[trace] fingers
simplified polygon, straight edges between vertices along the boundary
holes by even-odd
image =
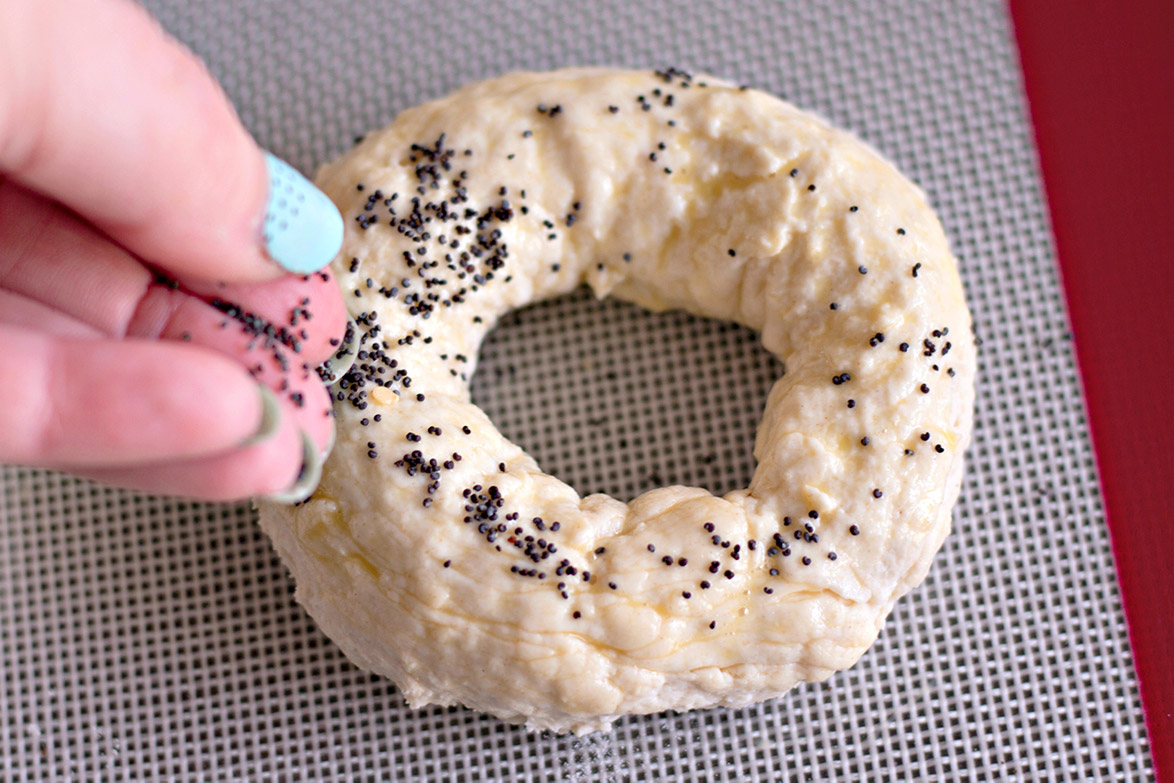
[[[210,302],[235,304],[244,310],[285,329],[297,341],[302,358],[316,365],[325,360],[334,350],[346,327],[347,312],[334,276],[326,271],[305,278],[289,276],[266,284],[236,284],[220,286],[186,280],[182,288]]]
[[[132,256],[68,210],[13,183],[0,183],[0,253],[0,287],[92,326],[106,335],[121,336],[133,332],[145,337],[163,332],[160,324],[153,328],[136,325],[145,298],[151,293],[155,275]],[[346,326],[345,308],[333,277],[324,271],[304,278],[288,275],[269,283],[221,285],[195,282],[185,286],[210,301],[218,300],[236,303],[243,310],[287,329],[298,341],[303,359],[315,365],[325,360]],[[177,324],[177,334],[198,332],[199,324]]]
[[[19,328],[0,326],[0,462],[56,467],[128,465],[206,456],[240,447],[256,436],[268,436],[280,414],[253,381],[239,364],[215,352],[191,346],[132,341],[115,342],[98,339],[53,337]]]
[[[240,311],[225,312],[180,291],[152,284],[140,302],[134,319],[128,326],[127,337],[190,343],[233,358],[256,380],[272,388],[303,431],[308,434],[320,450],[325,450],[334,435],[331,399],[316,373],[316,362],[310,361],[296,350],[296,340],[290,333]]]
[[[95,338],[102,336],[99,331],[86,324],[36,301],[0,289],[0,325],[35,327],[37,331],[60,336]]]
[[[133,315],[139,298],[152,280],[152,273],[126,251],[62,207],[12,182],[0,182],[0,283],[0,287],[34,300],[86,323],[107,335],[120,334]]]
[[[287,488],[296,475],[311,479],[319,450],[333,437],[328,395],[313,371],[342,331],[345,317],[341,299],[328,276],[300,279],[330,261],[342,240],[342,221],[333,205],[294,170],[257,149],[216,84],[196,59],[168,37],[137,7],[121,0],[51,0],[35,4],[0,0],[0,172],[71,208],[66,211],[0,179],[0,450],[0,461],[61,467],[127,486],[215,499],[230,499]],[[160,284],[136,255],[207,297],[238,303],[230,308]],[[97,339],[92,332],[165,341]],[[34,323],[38,333],[14,327],[12,323]],[[241,445],[261,434],[264,442]]]
[[[330,397],[316,370],[319,362],[297,352],[297,338],[287,329],[278,328],[235,307],[226,312],[181,291],[151,283],[140,301],[124,335],[139,343],[148,340],[158,340],[181,347],[184,343],[214,351],[235,367],[236,372],[270,388],[286,409],[286,415],[321,450],[326,450],[333,437],[333,420]],[[46,306],[0,289],[0,326],[8,324],[36,334],[97,338],[106,337],[92,328]],[[20,352],[30,350],[31,342],[15,342],[3,350],[11,350],[13,365]],[[132,396],[146,397],[132,385],[125,390]],[[121,462],[137,462],[140,458],[132,451]],[[231,386],[210,394],[231,394]],[[201,364],[184,368],[199,373]],[[6,461],[4,453],[0,450],[0,462]]]
[[[262,494],[287,503],[304,499],[318,483],[324,451],[305,433],[290,408],[231,361],[214,352],[186,345],[49,336],[0,324],[0,461],[56,468],[127,488],[225,502]]]
[[[74,411],[98,405],[100,417],[56,425],[73,437],[46,438],[37,427],[21,436],[0,418],[1,460],[58,467],[127,487],[223,501],[288,488],[308,452],[317,460],[334,437],[329,397],[314,369],[333,349],[330,345],[345,324],[345,312],[336,285],[326,272],[305,278],[288,276],[268,284],[206,287],[242,304],[216,306],[183,290],[156,282],[151,272],[72,213],[18,187],[0,187],[0,213],[15,218],[0,225],[0,322],[23,324],[42,332],[166,341],[155,348],[189,353],[173,355],[178,369],[152,375],[106,377],[122,362],[101,362],[104,352],[88,353],[90,363],[61,361],[89,385],[90,394]],[[240,440],[227,439],[206,419],[225,405],[240,404],[240,383],[244,381],[253,407],[258,393],[250,378],[273,389],[280,402],[284,435],[244,453],[230,451]],[[163,395],[173,406],[155,416],[156,432],[129,427],[127,409],[110,409],[94,396],[100,394],[151,409],[153,396]],[[43,379],[20,379],[6,367],[0,370],[24,395],[14,400],[12,387],[0,394],[0,406],[11,412],[31,404]],[[203,370],[206,360],[188,363],[207,352],[230,367],[238,388],[217,381]],[[44,355],[44,347],[22,339],[2,348],[9,357]],[[177,382],[184,390],[204,390],[185,399],[166,395]],[[130,442],[109,436],[109,431],[136,436]],[[182,380],[192,373],[205,387]],[[85,351],[96,345],[115,345],[86,340]],[[47,419],[30,410],[31,422]]]
[[[134,253],[178,277],[233,282],[273,280],[285,270],[304,274],[328,264],[341,243],[342,220],[329,200],[290,167],[264,155],[243,128],[226,98],[199,60],[163,32],[139,7],[123,0],[48,0],[36,3],[0,0],[0,157],[0,168],[30,187],[66,204]]]
[[[253,446],[216,456],[158,464],[109,468],[81,468],[71,472],[109,484],[152,493],[178,495],[216,502],[228,502],[255,496],[285,496],[290,501],[304,499],[305,491],[290,494],[303,468],[303,441],[298,429],[287,421],[273,438]],[[313,460],[316,456],[310,453],[307,458]]]

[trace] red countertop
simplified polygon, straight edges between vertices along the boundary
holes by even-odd
[[[1174,285],[1174,3],[1164,0],[1097,1],[1009,0],[1012,13],[1084,385],[1116,562],[1146,714],[1149,740],[1160,780],[1174,781]]]

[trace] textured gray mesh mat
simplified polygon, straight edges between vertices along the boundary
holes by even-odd
[[[234,3],[153,2],[162,23],[206,58],[260,142],[308,172],[405,107],[502,71],[591,63],[702,69],[770,90],[858,132],[926,188],[959,255],[982,346],[976,438],[954,529],[926,584],[901,601],[873,650],[852,670],[754,708],[626,719],[613,732],[580,739],[534,735],[464,709],[407,710],[391,684],[354,669],[294,603],[291,582],[246,506],[209,506],[134,495],[38,471],[4,468],[0,477],[0,779],[334,779],[351,776],[407,781],[1008,779],[1146,780],[1152,777],[1143,719],[1009,23],[998,2],[711,3],[386,3],[375,0]],[[507,433],[582,492],[603,490],[628,498],[657,483],[681,482],[723,491],[749,481],[751,436],[776,367],[745,330],[676,314],[657,315],[579,294],[515,313],[488,340],[474,394]]]

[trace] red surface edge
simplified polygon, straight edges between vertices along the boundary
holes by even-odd
[[[1174,336],[1174,4],[1168,0],[1009,0],[1074,331],[1119,577],[1146,714],[1150,746],[1159,780],[1174,781]]]

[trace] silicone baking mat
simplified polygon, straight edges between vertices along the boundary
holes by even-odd
[[[752,708],[626,718],[612,732],[580,738],[536,735],[464,709],[406,710],[393,686],[350,665],[293,601],[291,581],[246,506],[212,506],[137,495],[31,469],[0,471],[0,777],[13,780],[311,780],[356,777],[407,781],[1000,779],[1150,780],[1150,756],[1009,22],[998,2],[621,2],[394,3],[375,1],[151,2],[162,24],[204,57],[261,143],[308,172],[402,108],[502,71],[591,63],[701,69],[774,92],[857,132],[923,185],[942,217],[958,257],[981,339],[977,432],[954,528],[927,582],[900,603],[875,646],[854,669]],[[752,433],[777,366],[741,328],[675,314],[656,315],[578,294],[517,312],[490,337],[475,382],[475,397],[507,433],[582,492],[603,490],[627,499],[661,482],[699,484],[721,493],[749,481]]]

